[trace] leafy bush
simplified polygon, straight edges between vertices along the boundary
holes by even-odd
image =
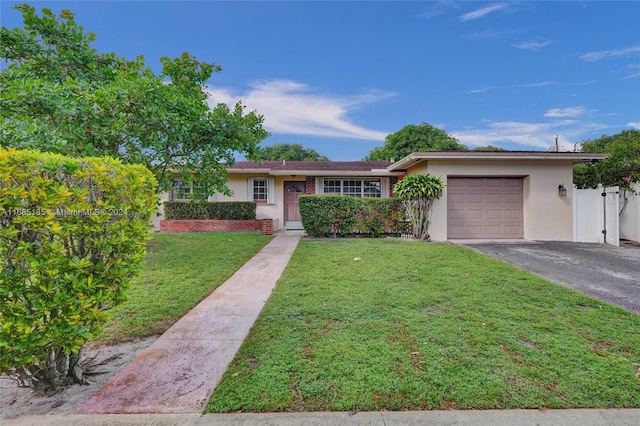
[[[403,200],[403,204],[406,215],[412,225],[414,237],[423,240],[429,240],[428,228],[430,223],[433,201],[440,198],[445,187],[442,178],[429,175],[414,174],[406,177],[398,182],[394,186],[394,193],[396,197]]]
[[[395,199],[361,198],[338,195],[305,195],[299,197],[300,211],[304,228],[309,236],[315,236],[344,235],[356,233],[363,233],[375,236],[385,233],[399,233],[403,218],[400,201]]]
[[[164,213],[166,219],[182,220],[199,219],[232,220],[256,220],[256,202],[199,202],[193,201],[191,202],[164,202]]]
[[[395,198],[361,198],[362,205],[361,210],[356,216],[356,231],[363,233],[370,234],[375,237],[387,233],[398,234],[405,231],[406,226],[401,201]]]
[[[131,279],[138,273],[146,250],[145,245],[151,226],[150,218],[155,209],[157,182],[149,170],[139,165],[123,165],[120,161],[109,158],[90,158],[74,159],[55,154],[10,149],[0,151],[0,325],[0,372],[6,373],[21,385],[37,389],[55,388],[64,384],[70,377],[82,382],[82,370],[79,362],[82,346],[107,319],[105,311],[121,302]]]

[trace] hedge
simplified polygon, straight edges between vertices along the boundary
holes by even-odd
[[[299,199],[300,211],[304,229],[310,237],[361,234],[376,236],[389,233],[396,234],[403,232],[406,226],[402,208],[401,200],[393,198],[363,198],[339,195],[301,195]]]
[[[61,387],[70,377],[82,382],[80,355],[83,346],[107,319],[106,310],[122,302],[131,279],[138,273],[146,251],[146,243],[151,227],[151,218],[157,203],[157,183],[151,172],[142,165],[125,165],[112,158],[68,158],[60,155],[10,149],[0,151],[0,317],[0,372],[7,374],[21,385],[37,389]]]
[[[206,202],[202,201],[180,202],[173,202],[169,201],[164,203],[164,213],[165,219],[172,220],[189,220],[193,219],[226,220],[256,220],[256,202]]]

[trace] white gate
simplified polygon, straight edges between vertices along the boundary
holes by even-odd
[[[603,215],[604,211],[602,207],[602,188],[592,189],[576,189],[574,185],[573,198],[574,242],[600,243],[604,242],[602,231],[603,227]]]
[[[635,188],[635,190],[627,191],[625,194],[626,200],[623,200],[624,197],[620,197],[621,209],[622,213],[620,215],[620,238],[635,241],[640,241],[640,183]]]
[[[603,193],[604,201],[604,219],[605,227],[602,231],[604,235],[604,242],[615,246],[619,246],[620,237],[619,230],[620,230],[619,223],[619,187],[614,187],[606,188]]]
[[[619,194],[618,187],[613,187],[604,189],[600,186],[596,189],[577,189],[574,187],[573,195],[574,225],[574,241],[579,242],[602,243],[608,243],[619,247],[619,213],[618,206]]]

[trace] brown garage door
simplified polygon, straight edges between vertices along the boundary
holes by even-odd
[[[513,239],[523,238],[523,178],[451,178],[447,180],[448,220],[448,238],[480,238]]]

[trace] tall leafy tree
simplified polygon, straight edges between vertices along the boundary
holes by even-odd
[[[295,161],[329,161],[329,158],[319,153],[315,150],[310,148],[305,148],[300,144],[279,143],[259,149],[257,155],[260,159],[268,161],[278,161],[282,160]]]
[[[618,186],[625,191],[632,188],[634,184],[640,183],[640,130],[624,130],[614,135],[604,135],[596,139],[584,141],[582,147],[582,152],[607,153],[611,154],[608,158],[595,164],[578,164],[574,167],[573,176],[574,184],[580,188],[594,188],[599,184],[606,186]]]
[[[396,132],[389,135],[385,138],[384,146],[374,148],[364,159],[368,161],[384,161],[399,160],[413,152],[436,151],[460,151],[469,149],[464,145],[460,144],[456,139],[449,135],[443,130],[426,123],[415,125],[408,125]]]
[[[269,134],[262,127],[263,117],[254,112],[246,113],[240,102],[232,107],[220,103],[212,109],[207,103],[206,83],[213,74],[222,71],[220,66],[199,61],[187,52],[176,58],[161,57],[162,71],[158,76],[146,65],[142,56],[130,61],[111,53],[101,53],[90,46],[97,36],[86,32],[75,22],[73,12],[64,9],[58,16],[49,9],[43,9],[40,15],[28,4],[14,6],[22,13],[24,28],[9,29],[2,27],[0,34],[0,57],[9,65],[0,71],[0,147],[31,148],[73,156],[117,156],[126,163],[143,163],[154,173],[162,190],[170,186],[169,176],[172,171],[182,172],[188,182],[196,170],[200,190],[209,194],[218,191],[228,193],[225,164],[233,164],[236,153],[242,153],[249,158],[254,157],[260,141]]]

